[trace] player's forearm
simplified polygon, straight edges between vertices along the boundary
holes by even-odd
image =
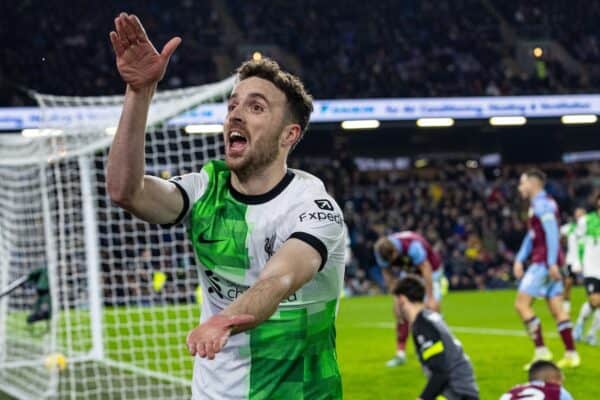
[[[268,319],[276,310],[279,304],[295,291],[290,280],[287,276],[274,276],[259,280],[236,300],[226,308],[225,308],[221,314],[228,316],[247,314],[253,315],[256,318],[252,324],[236,327],[233,331],[238,332],[250,329]]]
[[[420,396],[421,399],[426,400],[433,400],[437,398],[442,392],[448,381],[448,376],[446,373],[438,372],[434,372],[430,377],[428,381],[426,386]]]
[[[532,244],[532,240],[529,231],[523,240],[522,244],[516,256],[516,261],[520,262],[524,262],[525,260],[529,255],[531,251]]]
[[[122,112],[115,137],[109,152],[107,171],[107,190],[112,200],[119,204],[124,205],[131,202],[137,192],[142,189],[145,166],[145,131],[148,112],[152,97],[156,86],[153,86],[134,91],[128,86],[126,93]]]
[[[547,253],[547,260],[548,266],[556,265],[558,259],[559,245],[559,236],[558,225],[555,219],[553,217],[552,219],[543,220],[543,228],[545,233]]]
[[[382,271],[382,273],[384,280],[384,284],[386,285],[386,289],[388,293],[391,293],[394,288],[394,283],[395,279],[394,279],[393,275],[388,267]]]
[[[428,299],[432,299],[433,297],[433,284],[432,269],[431,265],[427,262],[426,262],[422,264],[420,268],[422,276],[424,281],[425,289],[425,293]]]

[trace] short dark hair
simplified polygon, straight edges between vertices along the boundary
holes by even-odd
[[[528,177],[533,177],[537,179],[544,184],[546,181],[546,175],[544,172],[537,168],[529,168],[524,174]]]
[[[272,83],[286,95],[288,108],[292,121],[299,124],[301,128],[301,135],[299,141],[304,134],[309,124],[310,116],[313,110],[313,98],[306,90],[300,79],[296,76],[288,72],[282,70],[277,62],[269,58],[264,58],[257,60],[250,60],[243,63],[237,70],[238,77],[240,81],[253,77],[264,79]]]
[[[546,381],[548,373],[555,373],[560,375],[561,373],[560,369],[552,362],[543,360],[538,360],[533,363],[530,367],[528,373],[528,377],[529,381],[537,380]]]
[[[423,302],[425,295],[425,286],[423,281],[421,277],[417,275],[413,274],[408,274],[397,282],[393,290],[393,295],[398,296],[403,295],[407,297],[410,302]]]

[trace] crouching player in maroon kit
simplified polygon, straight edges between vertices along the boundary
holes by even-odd
[[[572,368],[580,365],[580,359],[575,347],[572,332],[572,324],[567,313],[563,310],[563,284],[559,267],[562,263],[563,256],[559,243],[559,213],[557,203],[544,191],[545,179],[545,174],[537,169],[532,169],[521,175],[518,189],[523,198],[528,199],[531,203],[528,222],[529,230],[516,257],[514,268],[514,274],[517,279],[521,279],[515,304],[516,309],[524,323],[535,344],[535,350],[533,361],[542,360],[548,361],[552,359],[552,355],[544,343],[540,319],[535,315],[532,305],[534,298],[544,298],[558,326],[558,330],[566,350],[564,358],[557,362],[559,368]],[[531,257],[531,263],[524,274],[523,262]],[[527,364],[524,370],[528,370],[531,364]]]
[[[534,399],[538,400],[573,400],[573,398],[567,390],[562,386],[563,376],[559,368],[553,362],[540,360],[533,363],[529,370],[528,376],[529,382],[524,384],[517,385],[499,399],[502,400]]]
[[[394,267],[399,268],[405,272],[416,273],[422,276],[425,284],[425,306],[432,311],[439,312],[442,293],[442,283],[445,278],[440,257],[423,237],[417,233],[409,231],[404,231],[379,238],[374,247],[375,258],[382,272],[388,291],[393,289],[396,278]],[[400,311],[394,306],[394,313],[397,321],[396,326],[397,350],[396,356],[385,364],[389,367],[394,367],[406,363],[405,347],[409,334],[409,325],[408,321],[403,320]]]

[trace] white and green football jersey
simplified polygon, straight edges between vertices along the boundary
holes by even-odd
[[[184,198],[184,208],[175,223],[185,221],[198,264],[203,298],[201,321],[205,321],[222,310],[255,283],[268,260],[287,239],[296,238],[309,244],[319,252],[323,261],[319,271],[312,280],[281,303],[273,316],[252,330],[231,336],[227,344],[213,361],[196,357],[192,389],[192,399],[341,399],[341,381],[335,347],[335,319],[339,297],[343,284],[345,244],[343,216],[337,204],[327,193],[322,182],[311,174],[291,169],[277,186],[264,195],[250,196],[239,193],[230,184],[230,171],[223,161],[213,161],[206,164],[200,172],[173,178],[172,182],[181,190]]]
[[[580,241],[577,234],[577,222],[571,222],[561,226],[560,231],[561,235],[567,238],[567,253],[565,259],[566,265],[570,265],[573,272],[577,273],[581,272],[582,268],[582,263],[583,245]]]
[[[591,278],[600,279],[600,213],[596,211],[593,211],[581,217],[578,221],[577,233],[581,241],[583,250],[582,260],[583,268],[583,276],[586,278]]]

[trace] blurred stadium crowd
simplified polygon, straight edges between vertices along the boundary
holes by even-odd
[[[600,13],[600,4],[593,2],[530,1],[434,0],[380,1],[366,5],[358,2],[308,0],[296,2],[260,0],[252,1],[203,2],[188,0],[164,3],[138,0],[108,1],[99,7],[59,0],[51,2],[24,1],[0,3],[3,22],[0,26],[0,36],[5,44],[0,69],[0,106],[18,106],[32,101],[20,89],[35,82],[34,89],[40,92],[71,95],[122,94],[123,88],[115,68],[108,37],[115,16],[122,10],[138,14],[158,49],[172,36],[179,35],[184,39],[182,46],[172,59],[164,87],[195,85],[216,80],[232,72],[226,66],[233,66],[252,53],[250,49],[275,46],[289,56],[281,59],[286,68],[301,75],[316,98],[507,95],[584,92],[600,82],[600,34],[596,26]],[[543,54],[534,68],[524,71],[516,61],[520,38],[553,41],[566,51]]]

